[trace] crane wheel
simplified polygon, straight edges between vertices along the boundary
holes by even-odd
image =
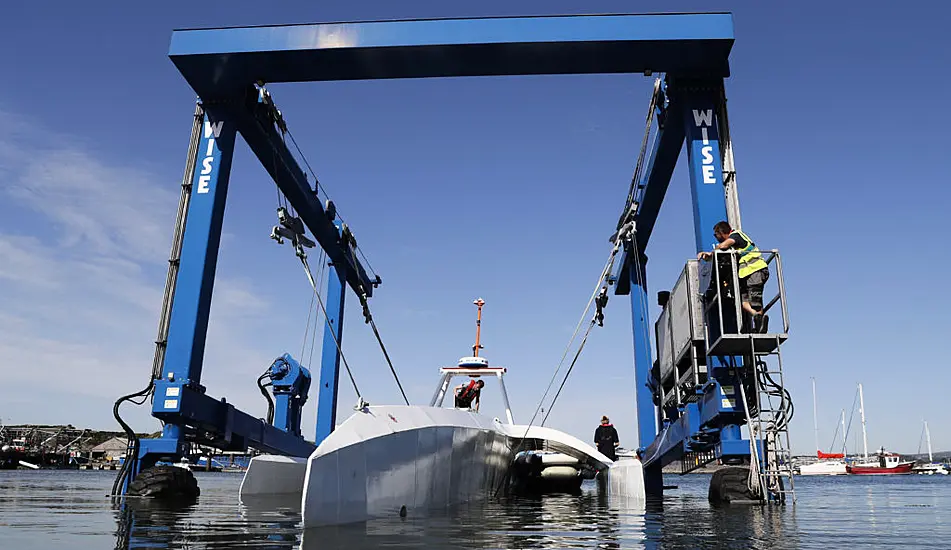
[[[708,500],[714,504],[737,502],[759,502],[760,500],[748,487],[750,471],[748,467],[725,467],[713,473],[710,483],[708,495]]]
[[[155,466],[139,473],[135,479],[128,487],[127,496],[133,496],[148,497],[167,500],[179,499],[181,500],[198,498],[200,491],[196,478],[190,470],[174,466]]]

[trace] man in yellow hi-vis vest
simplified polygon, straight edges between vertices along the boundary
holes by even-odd
[[[763,314],[763,288],[769,277],[769,269],[760,252],[751,238],[741,231],[732,229],[728,222],[720,221],[714,227],[714,235],[718,243],[713,250],[727,250],[732,249],[738,251],[737,269],[743,310],[753,317],[753,332],[766,333],[768,322],[768,316]],[[700,252],[697,259],[708,260],[713,256],[713,252]]]

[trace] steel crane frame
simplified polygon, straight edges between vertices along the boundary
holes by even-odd
[[[687,133],[698,247],[703,240],[701,231],[723,216],[722,183],[714,126],[707,129],[713,152],[715,186],[704,183],[711,175],[698,129],[674,120],[686,113],[711,110],[714,100],[708,90],[719,90],[729,73],[728,57],[734,40],[732,13],[681,13],[645,15],[598,15],[380,21],[177,30],[172,33],[169,57],[198,96],[203,112],[192,183],[161,379],[157,380],[153,415],[166,421],[162,439],[149,441],[139,454],[174,455],[183,452],[182,424],[198,424],[231,436],[233,429],[268,431],[272,451],[294,455],[304,449],[289,433],[253,423],[251,417],[205,394],[201,381],[206,333],[233,153],[239,132],[328,255],[336,276],[328,277],[328,321],[318,378],[317,444],[330,433],[334,426],[340,356],[336,344],[341,342],[346,288],[369,299],[380,280],[372,280],[355,256],[351,234],[334,216],[334,206],[323,203],[282,139],[283,119],[261,84],[288,82],[474,76],[562,74],[657,73],[699,84],[700,89],[680,97],[667,122],[647,174],[646,197],[637,214],[639,240],[645,247],[681,145]],[[644,372],[650,368],[650,342],[637,337],[647,320],[635,316],[635,338],[641,447],[656,434],[650,393],[644,391]],[[634,306],[646,300],[645,287],[631,293]],[[235,424],[236,412],[244,423]]]

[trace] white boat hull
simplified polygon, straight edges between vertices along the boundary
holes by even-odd
[[[571,456],[600,470],[607,470],[614,464],[590,446],[566,434],[547,428],[508,425],[467,410],[408,406],[379,406],[354,414],[323,441],[308,459],[303,483],[302,514],[305,527],[359,522],[374,518],[419,515],[426,511],[483,498],[503,488],[514,457],[516,445],[528,439],[542,440],[553,449]],[[644,489],[639,460],[625,460],[615,475],[608,474],[607,492],[631,498],[644,499]]]
[[[799,475],[805,476],[814,475],[847,475],[846,464],[844,461],[832,460],[834,461],[822,461],[805,465],[799,467]]]
[[[912,468],[913,473],[928,475],[949,475],[949,471],[948,468],[941,464],[929,463],[918,465]]]
[[[296,495],[300,495],[303,485],[307,467],[307,459],[274,455],[260,455],[252,458],[242,481],[239,491],[239,498]]]

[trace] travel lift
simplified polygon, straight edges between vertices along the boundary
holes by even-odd
[[[714,246],[713,226],[724,219],[735,229],[742,229],[723,79],[686,79],[669,76],[656,81],[649,108],[644,139],[627,202],[613,238],[625,240],[620,268],[609,281],[616,283],[615,294],[631,296],[637,392],[639,455],[644,467],[647,494],[663,492],[662,467],[679,460],[682,475],[714,462],[740,467],[721,469],[711,479],[710,500],[785,503],[787,494],[795,501],[788,429],[793,410],[791,397],[784,387],[780,346],[788,337],[788,318],[781,261],[778,250],[762,250],[763,258],[774,275],[776,292],[763,306],[780,330],[767,334],[755,333],[741,306],[735,251],[718,251],[710,261],[688,260],[672,290],[658,293],[658,304],[663,309],[653,327],[658,360],[651,361],[645,251],[682,146],[686,143],[693,208],[696,252],[710,251]],[[747,425],[752,438],[743,440],[740,427]]]
[[[706,265],[688,262],[683,282],[674,288],[657,329],[660,353],[657,369],[651,362],[644,252],[680,149],[687,138],[697,251],[705,249],[714,223],[725,218],[740,227],[723,91],[733,39],[733,21],[730,13],[695,14],[563,16],[388,21],[184,30],[173,31],[169,56],[198,96],[152,372],[147,388],[116,401],[115,416],[131,438],[127,457],[112,494],[146,494],[165,483],[193,486],[194,478],[183,481],[155,464],[178,461],[193,443],[227,451],[257,450],[305,458],[334,429],[345,297],[348,288],[360,299],[369,322],[368,301],[381,279],[371,278],[357,258],[355,240],[332,203],[319,201],[317,182],[310,183],[286,144],[287,125],[263,84],[290,82],[472,76],[567,74],[665,74],[663,85],[655,87],[649,124],[655,117],[659,126],[648,157],[646,137],[626,208],[618,227],[624,250],[623,268],[613,279],[617,293],[632,295],[640,448],[650,492],[662,492],[661,467],[674,459],[691,466],[719,458],[725,462],[748,462],[760,476],[751,493],[760,500],[780,500],[786,492],[776,478],[788,469],[787,451],[778,442],[784,438],[789,398],[767,363],[776,358],[786,332],[771,335],[740,334],[736,329],[735,291],[714,293],[712,300],[699,300],[711,277]],[[317,428],[313,443],[300,433],[300,414],[310,383],[309,370],[285,353],[258,380],[270,377],[277,409],[262,420],[208,394],[201,383],[206,332],[235,138],[239,132],[289,202],[272,236],[290,240],[303,262],[310,244],[321,246],[333,268],[326,289],[326,325],[317,382]],[[152,397],[152,414],[164,424],[161,438],[139,440],[118,414],[121,403]],[[754,444],[740,438],[742,424],[753,427]],[[689,344],[670,353],[666,341],[682,344],[687,330]],[[778,254],[770,252],[771,259],[781,278]],[[683,303],[693,308],[684,324]],[[724,273],[714,272],[714,282],[725,281]],[[778,407],[766,404],[780,394]],[[781,284],[779,301],[785,309]]]

